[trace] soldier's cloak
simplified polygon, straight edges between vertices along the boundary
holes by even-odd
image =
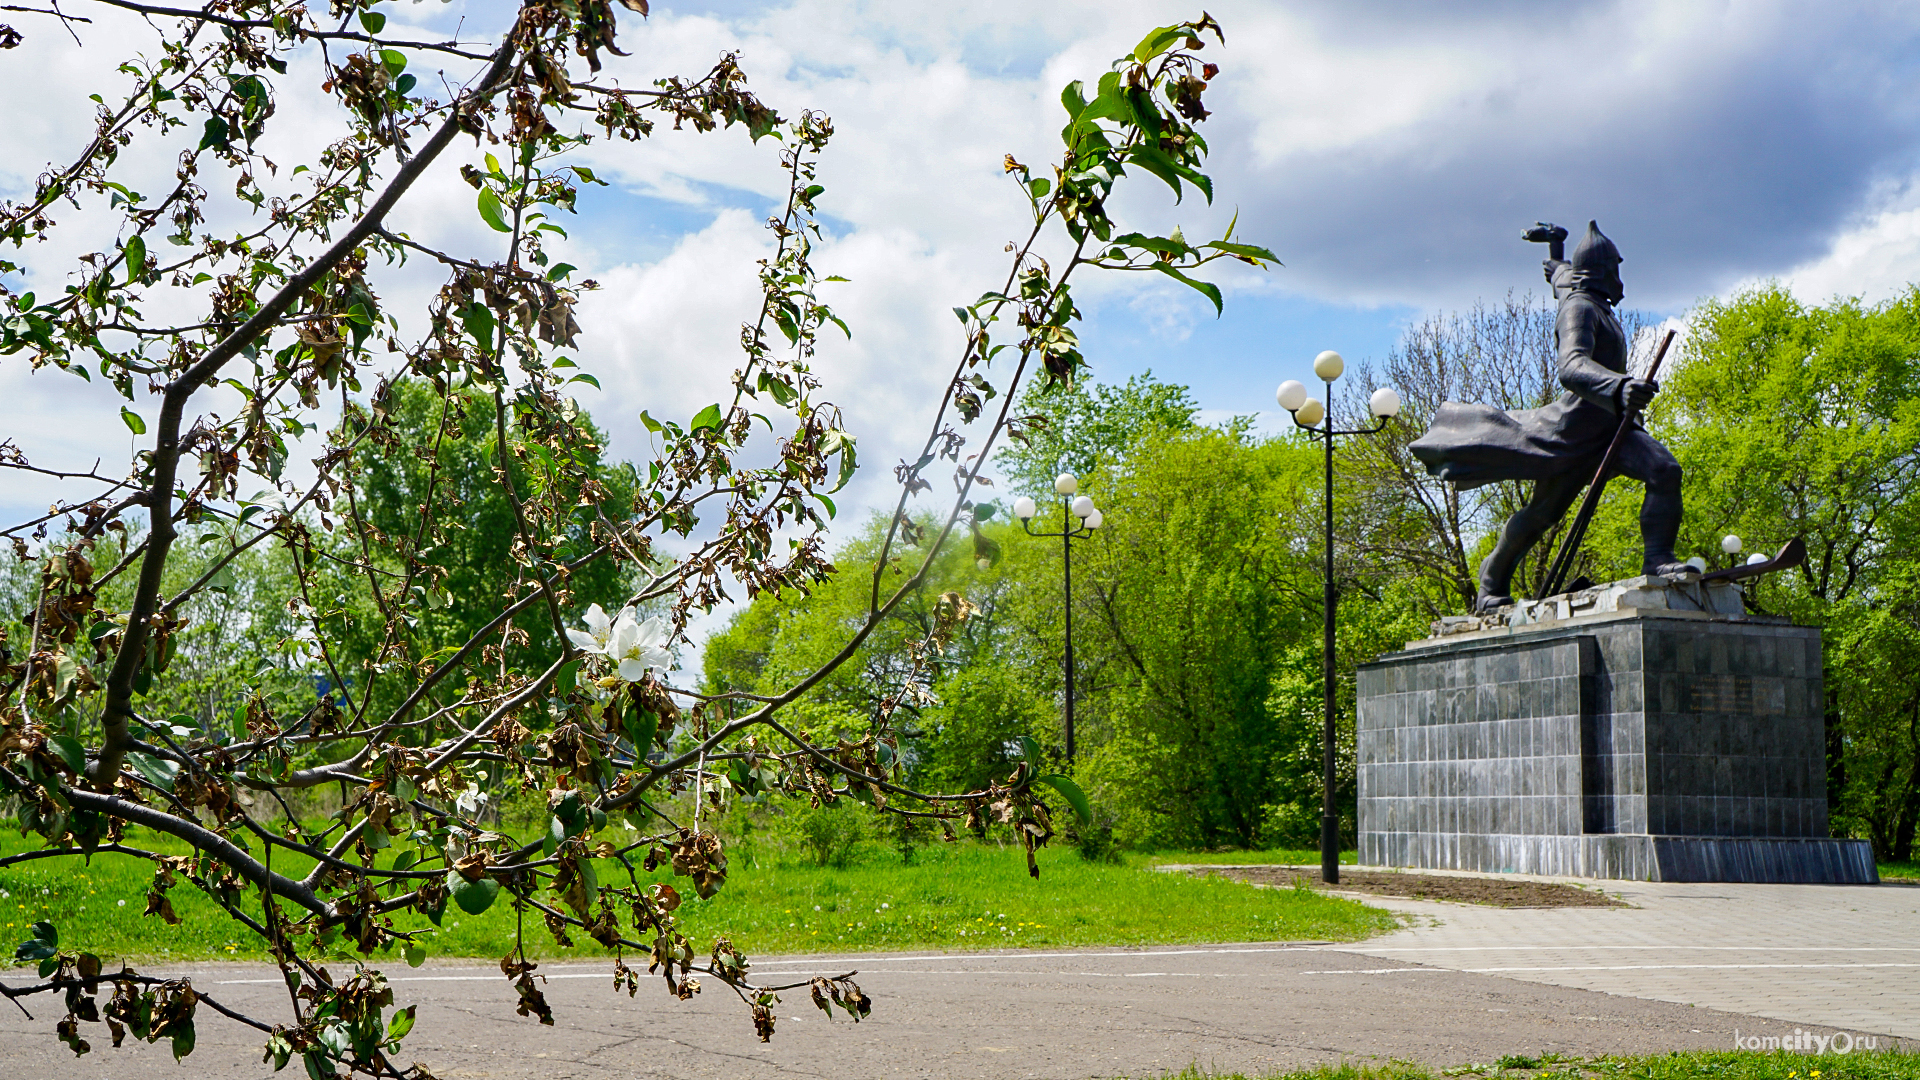
[[[1609,304],[1584,289],[1576,289],[1560,300],[1554,332],[1559,355],[1558,377],[1569,392],[1542,408],[1509,412],[1489,405],[1445,402],[1436,410],[1430,429],[1410,445],[1411,452],[1436,476],[1464,490],[1505,480],[1542,480],[1574,470],[1595,468],[1618,427],[1628,350],[1625,335]]]

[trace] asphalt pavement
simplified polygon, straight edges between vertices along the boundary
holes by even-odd
[[[495,968],[436,964],[393,974],[397,999],[421,1005],[403,1055],[443,1078],[723,1077],[1022,1078],[1146,1077],[1187,1068],[1254,1073],[1326,1062],[1403,1059],[1441,1066],[1545,1052],[1586,1055],[1732,1046],[1737,1033],[1781,1026],[1752,1016],[1451,969],[1309,944],[1248,944],[1189,948],[809,957],[762,961],[755,976],[786,981],[855,969],[875,1008],[865,1023],[825,1019],[802,991],[785,994],[773,1042],[759,1043],[740,1001],[715,983],[689,1002],[671,1000],[658,979],[643,982],[638,998],[612,992],[608,964],[542,967],[558,1023],[550,1028],[514,1014],[515,995]],[[111,1048],[96,1024],[95,1051],[78,1060],[53,1036],[57,1006],[41,999],[30,1022],[15,1009],[0,1017],[0,1075],[55,1080],[269,1076],[258,1033],[202,1011],[197,1050],[182,1067],[163,1044]],[[258,965],[206,965],[189,970],[195,986],[225,1004],[270,1017],[285,1013],[285,994],[273,969]]]

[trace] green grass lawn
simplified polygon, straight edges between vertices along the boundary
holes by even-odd
[[[1040,879],[1031,879],[1019,849],[970,842],[920,849],[911,867],[876,845],[862,861],[841,870],[767,856],[758,866],[736,857],[726,886],[712,901],[698,901],[681,878],[683,928],[702,952],[722,932],[750,955],[835,951],[1151,945],[1264,940],[1354,940],[1397,926],[1394,916],[1353,902],[1300,890],[1256,889],[1243,884],[1154,872],[1139,857],[1119,865],[1086,862],[1069,849],[1049,848],[1039,853]],[[182,882],[169,894],[182,922],[174,927],[142,914],[152,867],[142,860],[109,852],[84,865],[78,858],[46,859],[0,868],[0,952],[27,936],[27,926],[44,918],[57,924],[63,949],[93,951],[112,965],[122,957],[139,960],[261,959],[261,944],[189,883]],[[450,907],[426,950],[433,956],[500,957],[511,946],[516,913],[502,901],[478,917]],[[605,950],[577,932],[575,949],[559,948],[532,910],[526,918],[527,952],[541,958],[605,955]],[[136,831],[128,846],[184,854],[179,844]],[[0,837],[0,856],[37,847],[38,838]],[[399,929],[429,926],[424,917],[402,912],[393,917]],[[597,859],[599,880],[612,883],[619,864]],[[303,874],[306,866],[282,857],[274,869]],[[644,880],[674,880],[665,869]]]
[[[1909,879],[1920,878],[1920,862],[1908,861],[1904,862],[1878,862],[1878,869],[1880,876],[1884,879]]]
[[[1414,1063],[1395,1061],[1379,1065],[1346,1064],[1263,1074],[1253,1079],[1244,1074],[1219,1074],[1190,1069],[1162,1080],[1440,1080],[1444,1077],[1481,1076],[1521,1080],[1785,1080],[1920,1080],[1920,1054],[1882,1051],[1813,1055],[1782,1051],[1694,1051],[1652,1055],[1608,1056],[1586,1059],[1546,1055],[1539,1057],[1513,1055],[1492,1063],[1436,1070]]]

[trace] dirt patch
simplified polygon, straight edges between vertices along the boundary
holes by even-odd
[[[1191,873],[1277,887],[1294,887],[1302,883],[1316,889],[1418,899],[1470,903],[1509,908],[1628,907],[1624,902],[1597,889],[1557,883],[1388,871],[1362,871],[1342,868],[1337,886],[1325,886],[1316,871],[1284,866],[1192,867]]]

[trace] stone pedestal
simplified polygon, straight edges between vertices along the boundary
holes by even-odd
[[[1640,578],[1509,610],[1504,616],[1437,623],[1436,635],[1359,668],[1357,732],[1360,864],[1673,881],[1869,883],[1878,879],[1868,843],[1827,836],[1820,631],[1775,619],[1737,614],[1738,592],[1714,596],[1693,583]]]

